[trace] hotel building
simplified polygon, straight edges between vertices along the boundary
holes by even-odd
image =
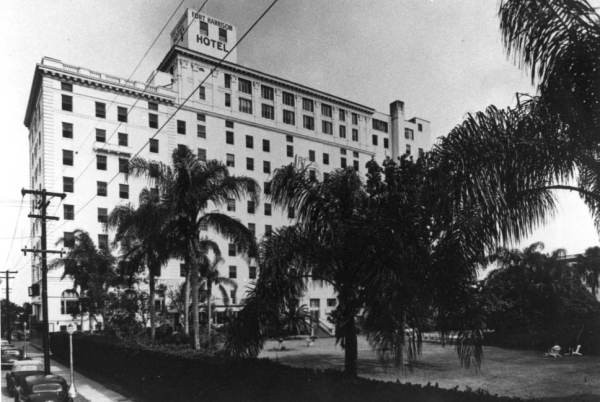
[[[170,164],[172,151],[179,146],[187,146],[202,159],[217,159],[225,162],[233,174],[251,176],[268,192],[270,176],[276,168],[298,160],[306,162],[319,179],[334,169],[352,167],[363,173],[370,158],[380,161],[407,153],[416,157],[431,146],[430,123],[418,117],[405,118],[403,101],[393,101],[387,113],[379,112],[368,106],[238,64],[235,50],[219,65],[221,59],[237,41],[236,28],[229,24],[188,9],[171,34],[172,46],[149,80],[145,83],[128,80],[45,57],[36,67],[24,122],[29,131],[31,188],[65,192],[68,196],[60,203],[55,200],[47,210],[62,219],[48,222],[48,245],[53,246],[63,237],[66,241],[56,247],[70,247],[73,231],[80,228],[88,232],[100,247],[107,247],[112,239],[102,226],[107,215],[119,203],[137,203],[138,193],[149,184],[145,179],[126,176],[128,160],[141,149],[139,157]],[[247,200],[231,200],[220,210],[238,219],[254,231],[258,240],[275,228],[293,223],[294,211],[281,211],[263,198],[258,206]],[[238,282],[237,289],[227,288],[231,308],[238,308],[246,290],[260,273],[256,262],[238,254],[234,245],[208,232],[209,237],[216,238],[225,258],[219,273]],[[61,280],[62,268],[48,273],[48,304],[50,331],[57,331],[74,320],[70,313],[78,304],[70,279]],[[326,285],[309,283],[305,303],[326,327],[325,317],[336,305],[335,295]],[[181,261],[172,260],[163,270],[158,282],[172,288],[182,283]],[[39,257],[32,257],[32,284],[34,312],[41,320],[39,285],[40,280]],[[32,247],[40,248],[40,223],[32,219],[31,231]],[[225,304],[220,291],[213,289],[217,311],[223,311]],[[173,118],[151,139],[174,112]],[[159,294],[157,304],[163,303]]]

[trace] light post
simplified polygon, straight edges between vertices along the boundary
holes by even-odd
[[[76,329],[76,327],[72,323],[67,326],[67,331],[69,335],[69,340],[70,362],[70,386],[68,392],[69,397],[74,399],[77,395],[77,394],[74,382],[73,356],[73,347],[72,336]]]

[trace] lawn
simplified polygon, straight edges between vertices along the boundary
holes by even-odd
[[[424,384],[437,384],[442,388],[483,389],[493,394],[526,398],[548,398],[580,395],[582,401],[600,401],[600,356],[564,357],[559,359],[545,358],[540,352],[511,350],[494,347],[484,347],[484,361],[480,371],[461,368],[453,346],[442,347],[440,344],[424,343],[421,359],[410,371],[383,365],[369,346],[364,338],[359,338],[359,353],[358,370],[360,376],[387,381],[397,381]],[[307,347],[304,340],[285,340],[286,351],[277,350],[278,342],[269,340],[260,356],[276,360],[289,365],[303,367],[343,369],[343,350],[337,346],[332,338],[317,339],[312,347]]]

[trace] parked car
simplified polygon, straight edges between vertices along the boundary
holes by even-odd
[[[26,376],[44,375],[44,367],[43,363],[37,360],[22,360],[20,361],[15,361],[11,371],[7,372],[6,377],[6,381],[8,393],[10,396],[14,396],[15,391],[18,386],[22,386]]]
[[[6,347],[2,347],[0,358],[1,365],[2,369],[6,368],[11,369],[15,361],[22,360],[25,358],[25,353],[23,348],[20,348],[10,345]]]
[[[68,397],[68,386],[66,380],[60,376],[52,374],[48,375],[34,375],[25,377],[21,385],[15,388],[15,402],[72,402],[72,398]]]

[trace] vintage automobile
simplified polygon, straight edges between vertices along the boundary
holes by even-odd
[[[50,374],[48,375],[33,375],[25,377],[20,385],[16,387],[14,392],[15,402],[72,402],[72,398],[68,397],[68,386],[66,380],[58,375]]]
[[[44,367],[43,363],[37,360],[22,360],[20,361],[15,361],[11,371],[7,372],[6,377],[7,390],[9,395],[13,397],[16,387],[22,386],[25,378],[29,376],[44,375]]]
[[[8,369],[12,368],[14,362],[19,360],[23,360],[25,357],[25,353],[23,348],[19,348],[11,345],[2,348],[0,358],[1,365],[2,369]]]

